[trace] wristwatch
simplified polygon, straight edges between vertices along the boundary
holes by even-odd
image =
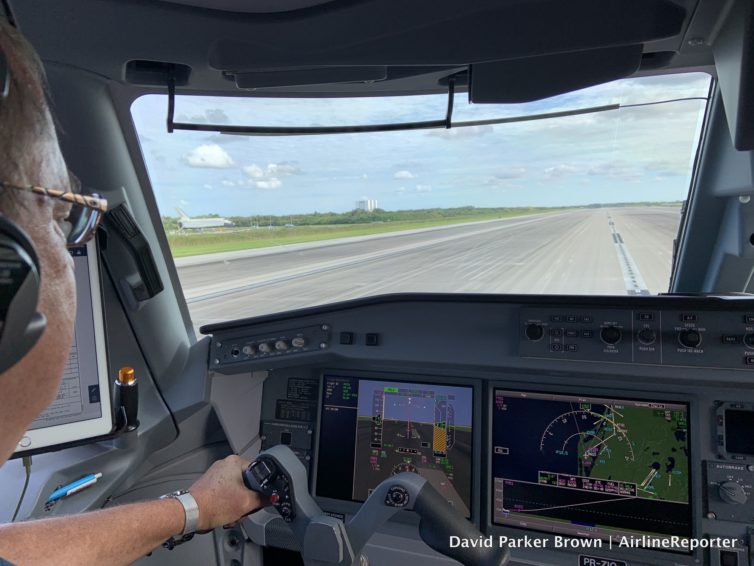
[[[190,494],[188,490],[179,490],[162,496],[158,499],[176,499],[181,503],[184,509],[185,517],[185,525],[182,533],[169,538],[163,545],[167,549],[171,550],[176,546],[188,541],[192,539],[197,529],[199,518],[199,507],[194,497]]]

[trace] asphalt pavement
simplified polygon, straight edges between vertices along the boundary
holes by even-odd
[[[679,207],[615,208],[583,209],[397,233],[182,258],[175,261],[194,325],[264,314],[373,295],[396,292],[436,292],[576,294],[653,294],[668,290],[672,249],[680,218]]]

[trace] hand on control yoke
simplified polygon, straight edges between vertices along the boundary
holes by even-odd
[[[267,498],[261,494],[250,490],[245,487],[242,478],[242,472],[250,465],[248,461],[236,455],[232,455],[217,461],[190,487],[189,491],[196,501],[199,508],[199,516],[198,531],[205,531],[236,522],[245,516],[269,504]]]

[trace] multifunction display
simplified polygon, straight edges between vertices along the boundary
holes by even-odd
[[[343,500],[364,501],[375,487],[388,477],[403,472],[414,472],[424,477],[463,515],[470,517],[472,474],[472,425],[473,391],[471,387],[375,380],[352,377],[326,376],[324,380],[317,477],[317,495]]]
[[[691,507],[689,501],[689,462],[688,405],[675,402],[616,399],[494,389],[492,426],[493,522],[500,525],[522,527],[556,533],[605,539],[627,536],[691,537]]]

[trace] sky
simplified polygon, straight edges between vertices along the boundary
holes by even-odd
[[[214,213],[225,216],[280,215],[352,210],[361,198],[375,199],[380,208],[391,210],[468,206],[485,207],[562,206],[602,203],[684,200],[688,194],[692,165],[707,101],[690,100],[530,122],[438,130],[316,136],[259,137],[226,135],[206,132],[166,131],[167,96],[146,95],[133,102],[132,115],[161,214],[175,217],[178,206],[194,217]],[[175,121],[267,126],[347,125],[444,119],[447,95],[379,98],[329,99],[281,99],[181,96],[176,99]],[[704,73],[626,79],[527,104],[503,105],[471,105],[463,92],[456,94],[453,121],[528,115],[618,103],[622,105],[692,97],[707,97],[710,78]]]

